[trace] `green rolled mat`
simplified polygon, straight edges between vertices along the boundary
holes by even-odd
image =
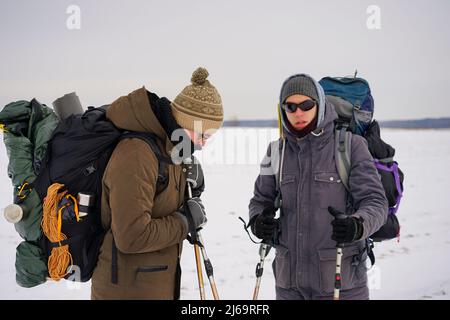
[[[42,207],[42,203],[37,192],[33,189],[26,198],[20,205],[23,211],[23,215],[22,219],[18,222],[14,224],[16,230],[22,238],[28,241],[38,241],[42,237],[43,233],[42,234],[41,224],[43,216]]]
[[[26,241],[22,241],[16,249],[16,261],[15,265],[16,269],[16,281],[19,286],[27,288],[31,288],[46,282],[48,274],[46,257],[42,249],[34,243]]]

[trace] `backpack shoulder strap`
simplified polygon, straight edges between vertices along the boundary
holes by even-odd
[[[351,147],[352,133],[346,129],[349,127],[343,125],[337,125],[335,128],[335,158],[337,170],[342,182],[346,189],[348,193],[348,198],[350,195],[349,182],[349,178],[351,167]],[[371,262],[372,267],[375,263],[375,256],[373,250],[373,242],[370,238],[366,238],[366,244],[364,250]],[[347,201],[350,199],[349,197]]]
[[[335,128],[335,159],[337,170],[343,184],[347,191],[349,191],[349,178],[351,167],[351,132],[347,131],[348,127],[345,125],[337,125]]]
[[[156,191],[155,196],[161,193],[167,187],[168,183],[168,177],[167,166],[173,164],[172,160],[163,153],[156,140],[161,140],[155,135],[150,133],[136,132],[125,132],[120,138],[119,140],[130,138],[137,138],[142,140],[146,142],[149,146],[155,155],[158,161],[158,175],[156,187]]]
[[[351,166],[351,146],[352,134],[349,130],[347,132],[348,126],[339,124],[337,124],[335,128],[335,158],[337,170],[340,177],[349,195],[350,194],[349,183],[348,183],[350,174]],[[375,256],[373,250],[373,240],[367,237],[364,250],[370,260],[372,267],[375,263]]]

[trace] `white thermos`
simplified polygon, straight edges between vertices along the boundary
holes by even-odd
[[[94,206],[95,197],[92,193],[87,193],[79,192],[78,195],[78,205],[79,217],[83,217],[88,215],[89,211],[90,208]]]

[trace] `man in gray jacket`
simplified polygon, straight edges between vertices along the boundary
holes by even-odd
[[[336,264],[336,243],[344,244],[341,266],[342,285],[339,299],[369,299],[369,292],[367,284],[366,251],[366,239],[380,228],[386,221],[388,213],[388,203],[378,174],[364,138],[352,134],[351,143],[351,169],[349,177],[349,192],[347,192],[339,176],[335,163],[334,121],[338,118],[334,108],[326,99],[322,87],[312,78],[304,73],[289,77],[283,84],[281,89],[279,111],[281,115],[282,137],[279,141],[272,142],[261,165],[261,172],[255,183],[254,196],[249,203],[251,231],[266,243],[275,244],[276,255],[273,265],[276,282],[276,299],[332,299],[333,295]],[[281,203],[280,217],[275,218],[277,203]],[[337,213],[345,213],[345,219],[336,219]],[[278,194],[282,202],[276,201]]]

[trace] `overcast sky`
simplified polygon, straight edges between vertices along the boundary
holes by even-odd
[[[371,84],[376,106],[375,117],[381,120],[450,116],[450,104],[446,95],[450,90],[450,0],[419,1],[393,0],[242,1],[233,0],[163,1],[59,0],[50,1],[0,0],[0,106],[14,100],[35,98],[48,105],[65,93],[76,91],[84,106],[105,104],[143,85],[149,90],[172,99],[189,83],[192,71],[199,66],[205,66],[210,72],[210,81],[218,88],[223,100],[226,119],[270,119],[276,116],[275,110],[281,84],[285,78],[294,73],[307,72],[317,79],[327,75],[340,76],[351,75],[357,67],[360,76],[367,78]],[[370,30],[366,23],[370,15],[366,11],[370,4],[380,7],[381,30]],[[76,5],[81,9],[80,29],[68,30],[67,21],[72,16],[66,12],[69,5]]]

